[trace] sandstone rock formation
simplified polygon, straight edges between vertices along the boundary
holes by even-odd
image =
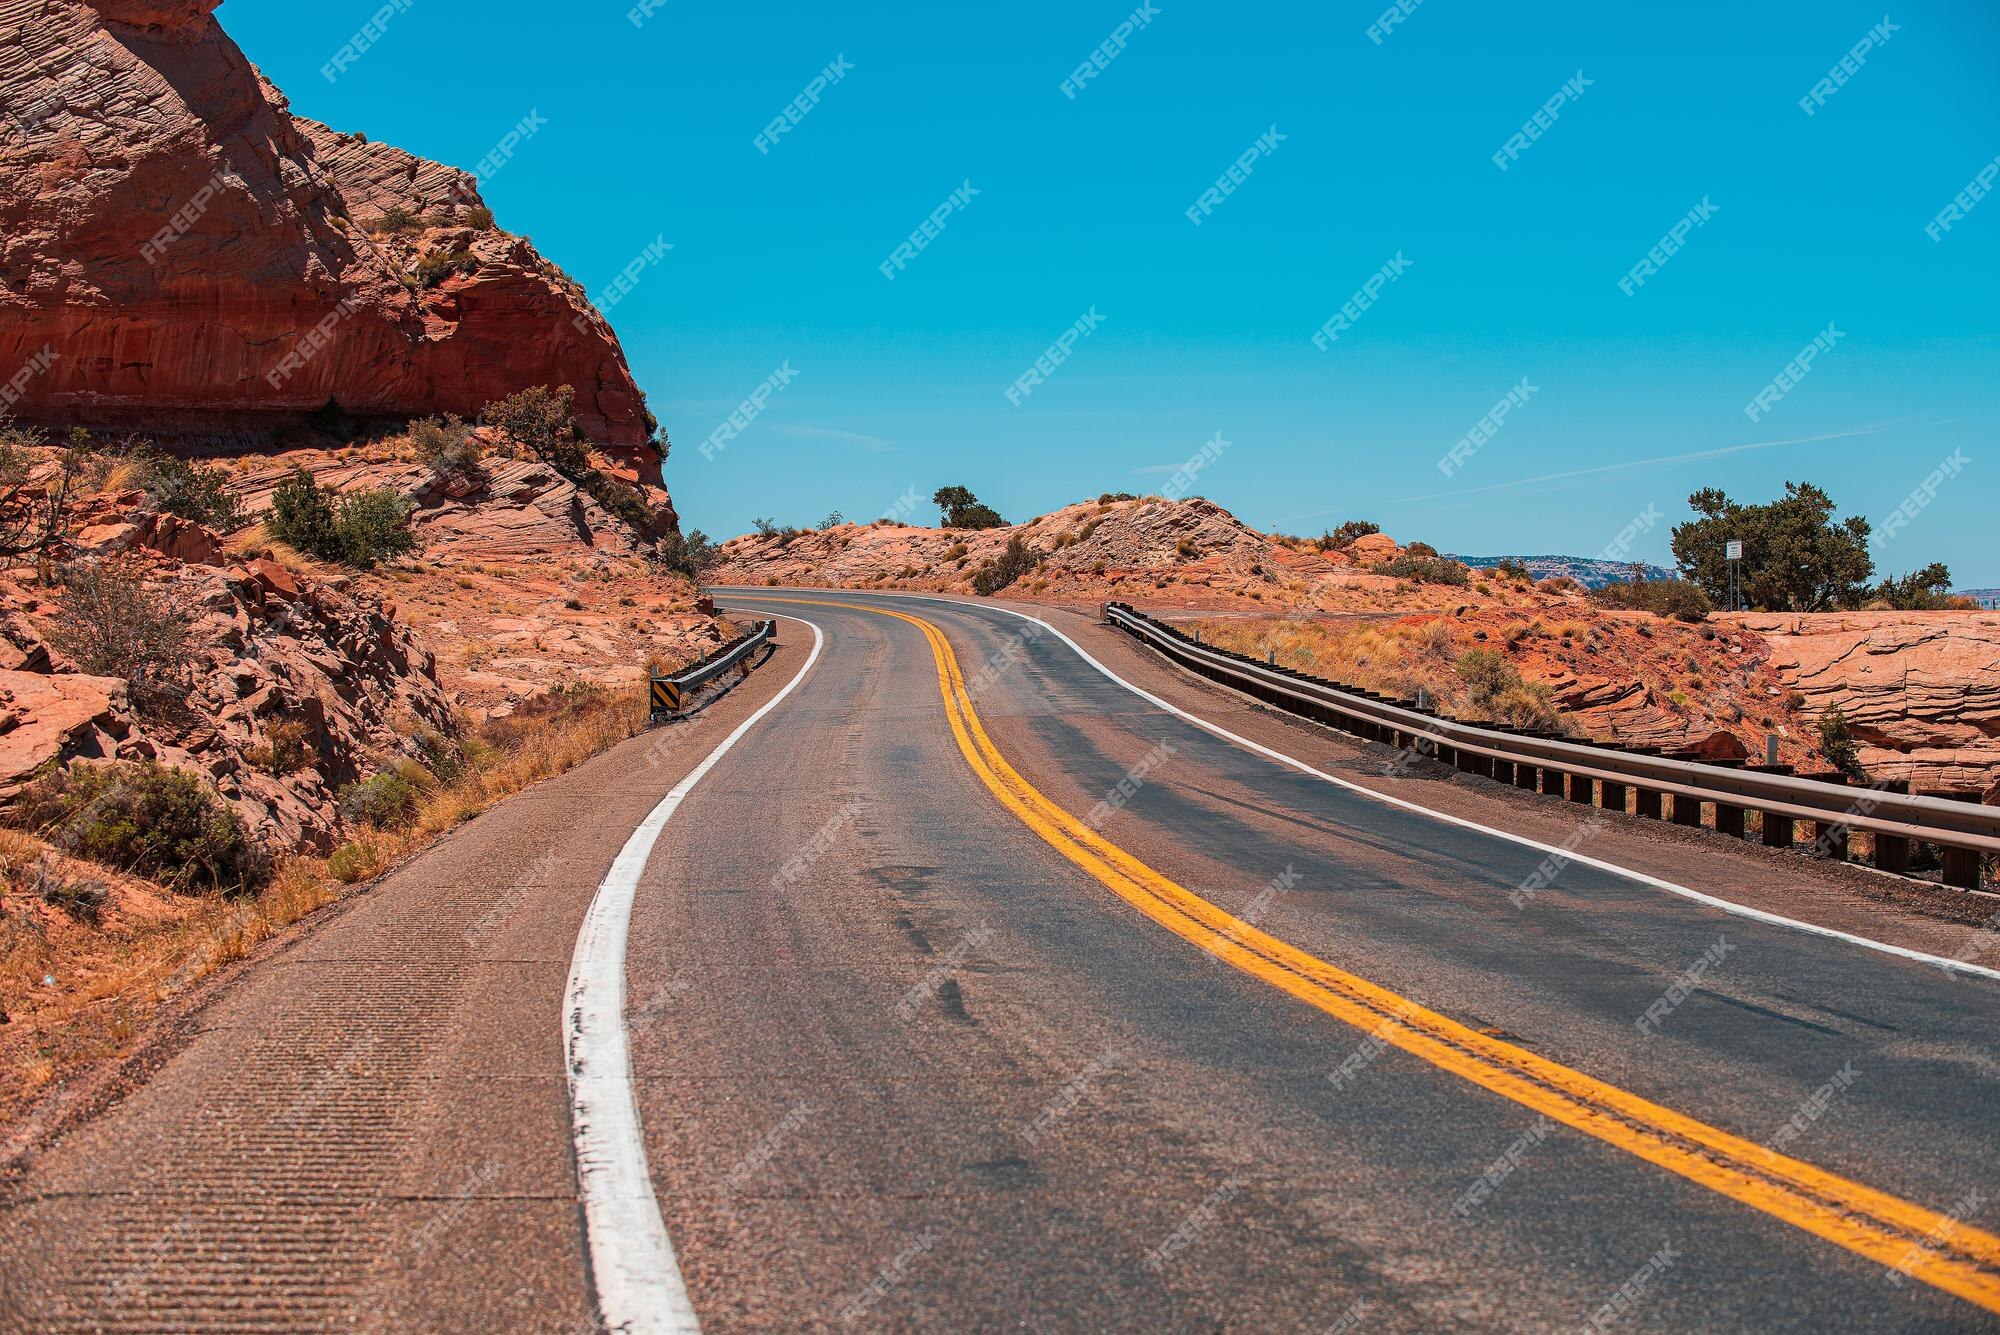
[[[1918,789],[1992,790],[2000,786],[2000,615],[1980,612],[1880,612],[1809,614],[1741,614],[1727,619],[1760,636],[1772,646],[1772,666],[1788,688],[1805,697],[1803,712],[1816,718],[1827,705],[1842,709],[1860,745],[1862,762],[1875,778],[1907,779]]]
[[[46,761],[85,758],[157,760],[207,777],[234,807],[253,838],[271,851],[328,850],[340,825],[338,791],[404,753],[416,728],[455,731],[452,702],[437,677],[435,657],[389,607],[354,589],[351,578],[303,579],[261,555],[228,564],[217,536],[196,524],[134,508],[142,494],[89,497],[79,538],[97,534],[96,548],[72,547],[69,555],[109,558],[155,587],[164,602],[191,617],[192,684],[181,706],[147,718],[133,712],[123,680],[74,674],[42,637],[64,615],[62,586],[29,585],[32,569],[0,581],[0,638],[27,670],[0,671],[0,800]]]
[[[475,716],[504,715],[526,699],[568,686],[629,687],[644,677],[652,664],[678,665],[698,657],[727,639],[707,600],[685,581],[646,557],[647,543],[577,486],[537,460],[497,452],[486,459],[484,482],[446,485],[408,457],[404,441],[396,439],[337,451],[301,450],[239,461],[231,486],[254,519],[267,511],[274,488],[301,466],[323,485],[346,491],[387,487],[413,504],[410,522],[420,547],[408,565],[341,576],[358,591],[396,605],[399,615],[437,654],[438,677],[457,705]]]
[[[190,431],[265,430],[296,421],[335,396],[349,413],[397,418],[448,410],[470,417],[485,403],[532,384],[572,384],[582,428],[657,483],[641,397],[614,334],[579,288],[524,240],[493,229],[471,176],[293,116],[210,15],[219,0],[6,0],[0,10],[0,190],[0,385],[17,416],[53,423]],[[370,233],[396,207],[425,220],[393,235]]]

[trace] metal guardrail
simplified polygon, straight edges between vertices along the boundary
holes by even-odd
[[[657,723],[677,715],[689,693],[743,662],[761,646],[775,642],[775,621],[766,620],[759,623],[754,629],[739,636],[674,674],[654,674],[649,678],[650,696],[649,723]]]
[[[1333,683],[1205,644],[1120,602],[1105,604],[1103,618],[1189,669],[1304,717],[1436,758],[1501,782],[1623,812],[1630,791],[1639,815],[1662,819],[1664,797],[1671,797],[1674,824],[1699,825],[1701,803],[1715,804],[1717,831],[1742,838],[1747,810],[1763,813],[1764,844],[1791,847],[1797,819],[1814,822],[1814,851],[1846,860],[1848,832],[1859,830],[1874,835],[1876,866],[1907,872],[1911,842],[1936,844],[1943,850],[1944,878],[1950,885],[1978,888],[1981,854],[2000,854],[2000,807],[1901,792],[1897,784],[1848,789],[1834,776],[1811,778],[1792,775],[1781,767],[1741,768],[1494,726],[1453,722],[1408,702]]]

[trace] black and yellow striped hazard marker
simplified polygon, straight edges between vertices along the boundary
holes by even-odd
[[[666,678],[656,677],[651,679],[651,712],[657,714],[677,711],[680,707],[682,699],[682,690],[678,683]]]

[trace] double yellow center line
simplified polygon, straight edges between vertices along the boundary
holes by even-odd
[[[967,763],[998,800],[1049,845],[1142,913],[1212,955],[1363,1031],[1503,1097],[1899,1272],[2000,1313],[2000,1238],[1955,1219],[1770,1150],[1459,1023],[1272,937],[1195,894],[1111,843],[1041,793],[1009,765],[988,737],[967,692],[954,652],[939,627],[922,618],[889,609],[828,600],[772,598],[776,601],[845,608],[895,618],[918,627],[931,645],[949,723]]]

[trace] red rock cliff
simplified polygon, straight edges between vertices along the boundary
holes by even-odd
[[[193,431],[277,426],[336,397],[355,415],[475,414],[484,403],[531,384],[572,384],[582,426],[657,479],[638,389],[614,334],[577,286],[523,240],[493,228],[470,175],[294,117],[211,16],[218,0],[0,0],[0,324],[0,406],[32,420]],[[378,223],[395,206],[431,223],[388,236]]]

